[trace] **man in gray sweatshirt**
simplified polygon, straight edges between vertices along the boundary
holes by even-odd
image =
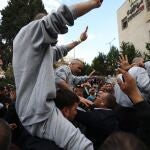
[[[93,146],[91,142],[82,135],[79,130],[74,127],[68,120],[64,118],[62,114],[55,105],[53,100],[56,96],[55,77],[54,78],[53,63],[56,61],[67,54],[68,50],[60,51],[60,49],[52,49],[52,45],[57,42],[58,34],[62,34],[67,33],[68,29],[67,25],[73,25],[75,19],[85,14],[93,9],[101,6],[102,0],[88,0],[88,1],[72,5],[73,6],[68,7],[64,5],[62,6],[55,12],[42,18],[42,19],[33,21],[21,29],[15,38],[13,44],[13,65],[16,87],[17,96],[16,103],[16,110],[21,121],[24,127],[34,136],[36,136],[54,141],[59,147],[64,148],[70,150],[92,150]]]

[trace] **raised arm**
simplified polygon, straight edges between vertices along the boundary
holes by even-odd
[[[96,8],[100,7],[103,1],[104,0],[90,0],[80,3],[78,3],[71,6],[74,8],[75,8],[77,12],[76,17],[79,17],[87,13],[93,9]]]
[[[55,46],[53,47],[54,51],[53,53],[54,57],[54,63],[60,59],[68,54],[68,52],[81,43],[87,39],[88,35],[87,36],[88,27],[88,25],[82,33],[81,33],[79,38],[77,39],[79,40],[74,40],[71,42],[65,45],[57,46]]]

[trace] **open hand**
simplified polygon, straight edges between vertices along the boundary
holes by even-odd
[[[84,105],[88,107],[92,105],[93,105],[93,101],[92,103],[91,101],[79,96],[80,100],[80,102],[84,104]]]
[[[88,25],[83,33],[81,33],[80,38],[81,41],[85,41],[87,39],[88,35],[87,36],[88,27]]]
[[[118,63],[120,68],[126,71],[128,71],[134,64],[129,65],[131,64],[129,64],[127,55],[123,56],[122,54],[120,57],[119,55],[119,62]]]

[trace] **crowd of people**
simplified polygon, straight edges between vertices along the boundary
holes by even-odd
[[[92,10],[101,6],[103,0],[89,0],[70,6],[62,5],[57,11],[50,14],[45,14],[41,13],[36,16],[34,21],[23,27],[16,36],[13,43],[13,68],[15,80],[15,86],[10,85],[0,88],[0,149],[5,150],[68,150],[131,150],[145,150],[150,148],[150,67],[150,61],[144,62],[143,58],[139,57],[133,59],[133,63],[129,65],[127,56],[121,55],[118,61],[119,67],[117,70],[115,80],[109,77],[108,79],[102,78],[93,70],[89,75],[79,76],[85,64],[79,59],[74,59],[67,65],[62,65],[55,69],[53,65],[60,59],[68,54],[68,52],[76,46],[87,39],[88,26],[80,36],[80,39],[72,42],[66,45],[56,46],[58,34],[65,34],[68,30],[68,26],[74,25],[74,20]]]

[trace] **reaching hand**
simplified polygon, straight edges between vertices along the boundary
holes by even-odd
[[[93,102],[90,101],[84,98],[79,96],[80,100],[80,102],[84,104],[84,105],[88,107],[94,104],[93,103]]]
[[[117,81],[122,91],[129,96],[134,104],[139,102],[143,100],[143,98],[136,84],[136,82],[132,76],[127,72],[119,68],[119,72],[123,73],[122,74],[123,81],[119,79],[117,79]]]
[[[103,1],[104,0],[91,0],[93,3],[94,1],[95,7],[96,8],[100,7]]]
[[[93,70],[89,75],[90,78],[96,71],[94,68]]]
[[[129,64],[127,55],[125,55],[125,58],[122,54],[120,57],[119,55],[119,62],[118,63],[120,68],[126,71],[128,71],[134,64],[129,65],[131,64]]]
[[[87,36],[88,27],[88,25],[83,33],[81,33],[80,38],[81,41],[85,41],[87,39],[88,35]]]

